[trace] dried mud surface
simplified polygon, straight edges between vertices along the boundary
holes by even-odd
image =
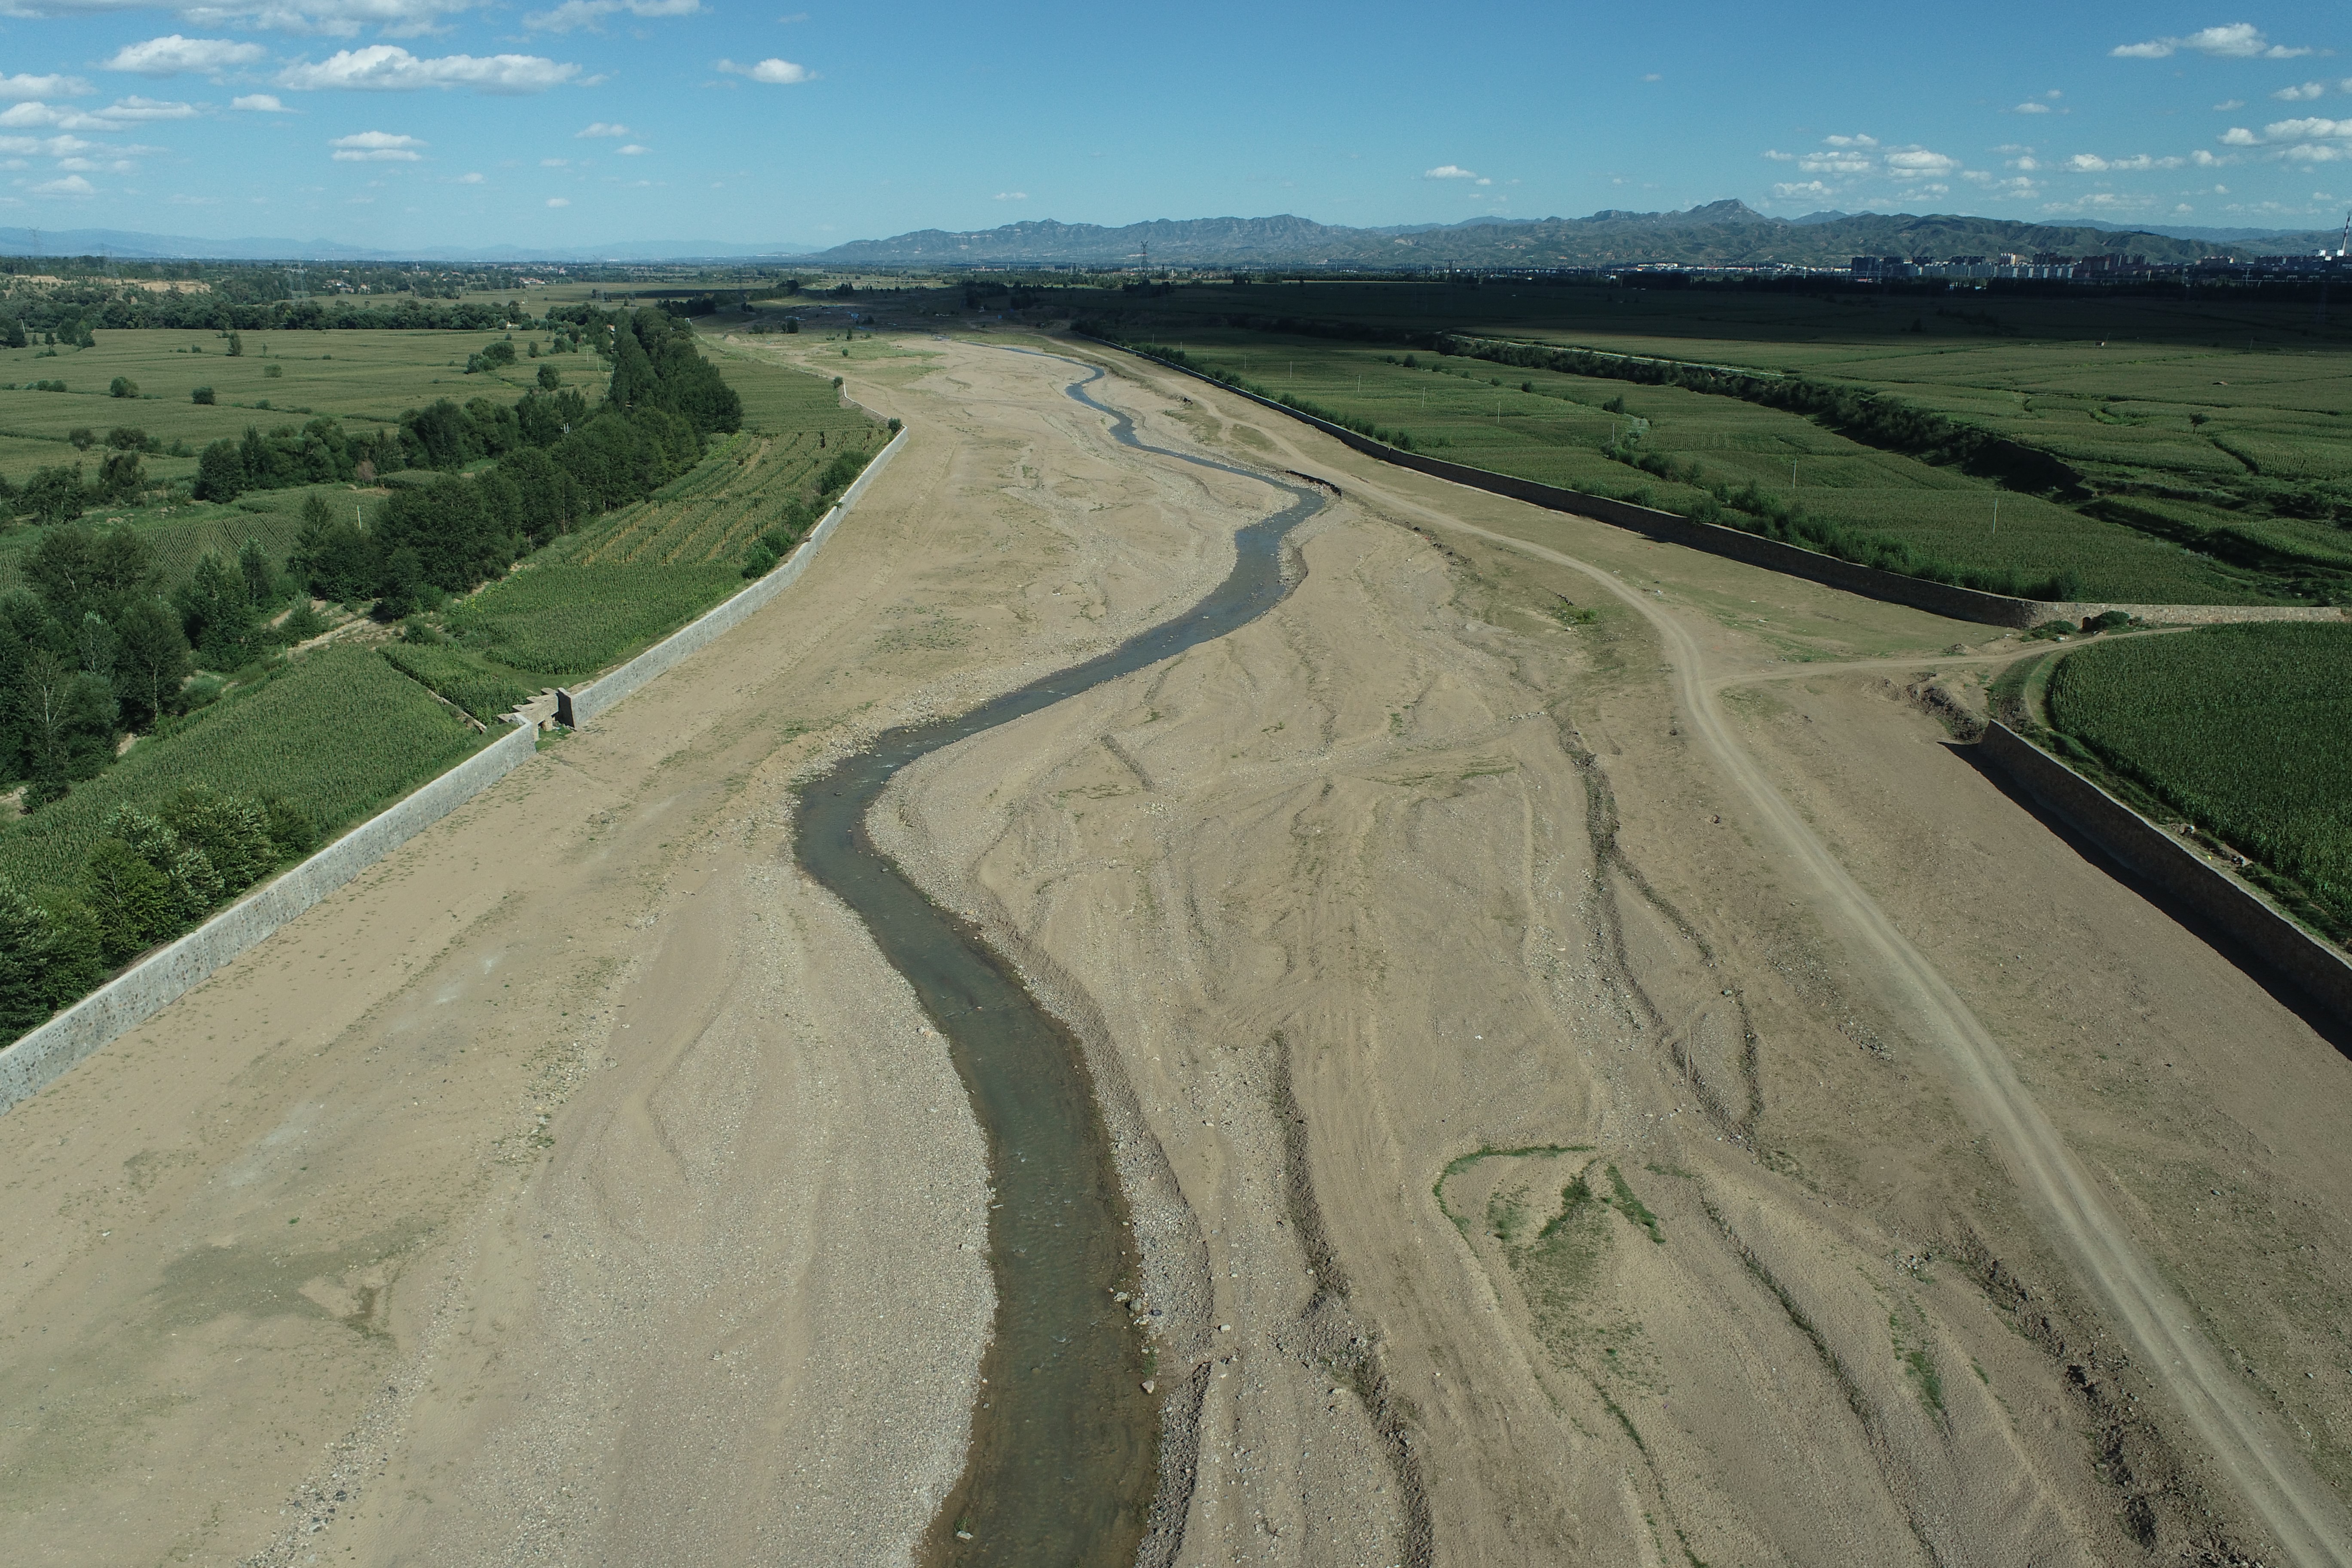
[[[943,902],[974,915],[1085,1041],[1134,1207],[1168,1439],[1146,1560],[1186,1563],[2019,1563],[2286,1561],[2188,1409],[2057,1236],[1950,1058],[1894,994],[1716,748],[1736,747],[1975,1015],[2123,1228],[2325,1491],[2352,1481],[2346,1145],[2352,1065],[2291,1007],[2032,816],[1947,743],[2012,643],[1378,466],[1198,384],[1128,366],[1098,388],[1154,441],[1329,477],[1346,496],[1299,537],[1297,591],[1244,631],[926,760],[886,796],[875,832]],[[1265,488],[1119,448],[1061,391],[1067,367],[982,345],[910,342],[922,353],[854,362],[860,400],[908,420],[915,437],[792,596],[448,821],[0,1123],[0,1523],[12,1562],[906,1563],[958,1471],[989,1313],[983,1152],[938,1038],[853,921],[790,866],[791,781],[881,726],[971,703],[1158,620],[1223,576],[1234,527],[1275,504]],[[1696,657],[1725,734],[1697,733],[1684,688]]]

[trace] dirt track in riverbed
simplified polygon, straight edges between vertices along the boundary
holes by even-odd
[[[2347,1065],[2275,999],[2083,860],[1960,761],[1882,668],[1725,697],[1717,736],[1697,733],[1675,671],[1765,672],[1780,657],[1937,656],[1982,631],[1853,600],[1374,466],[1172,377],[1109,387],[1157,439],[1330,474],[1351,496],[1313,531],[1295,597],[1244,633],[912,769],[883,828],[938,890],[987,921],[1089,1039],[1137,1188],[1168,1373],[1202,1387],[1183,1561],[2052,1562],[2274,1552],[1986,1139],[1947,1051],[1843,942],[1843,914],[1721,757],[1733,745],[1984,1025],[2105,1204],[2334,1486],[2344,1482]],[[862,399],[910,420],[918,437],[793,598],[539,763],[0,1124],[15,1191],[0,1228],[0,1490],[25,1561],[899,1561],[955,1471],[987,1306],[979,1148],[937,1043],[852,924],[794,877],[782,850],[789,780],[853,735],[1070,661],[1198,596],[1264,492],[1110,447],[1047,362],[940,343],[934,358],[856,361]],[[1461,521],[1602,567],[1687,632],[1672,641],[1581,573],[1441,525]]]

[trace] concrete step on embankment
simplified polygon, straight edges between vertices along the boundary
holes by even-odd
[[[555,689],[548,688],[513,710],[513,716],[518,717],[533,729],[548,731],[556,728],[557,697]]]

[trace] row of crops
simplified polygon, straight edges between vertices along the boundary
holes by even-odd
[[[122,805],[151,812],[187,786],[200,784],[225,794],[283,798],[329,835],[366,817],[469,754],[487,739],[372,651],[331,645],[297,659],[257,687],[241,688],[178,721],[167,734],[142,739],[115,766],[0,835],[0,876],[29,889],[71,884],[111,812]]]
[[[2086,647],[2063,658],[2051,677],[2047,700],[2053,726],[2107,766],[2193,823],[2294,882],[2339,929],[2352,929],[2352,625],[2300,624],[2218,626],[2169,637],[2131,638]]]
[[[586,531],[565,551],[567,560],[582,564],[688,564],[740,561],[752,542],[781,525],[794,534],[806,529],[821,473],[835,459],[849,452],[859,466],[879,447],[885,432],[870,428],[854,433],[803,431],[776,436],[744,435],[694,471],[646,500],[614,513]]]

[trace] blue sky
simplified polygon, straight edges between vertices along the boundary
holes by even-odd
[[[2241,9],[1990,4],[1963,11],[1884,6],[1402,5],[835,5],[812,0],[0,0],[0,225],[321,238],[383,247],[684,239],[820,245],[928,226],[970,229],[1029,217],[1093,222],[1287,212],[1352,226],[1680,206],[1732,195],[1789,216],[1822,207],[2230,226],[2333,226],[2352,201],[2352,12],[2331,5]]]

